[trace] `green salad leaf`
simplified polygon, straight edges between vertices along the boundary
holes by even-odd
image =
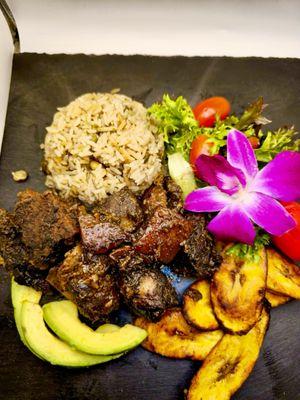
[[[244,111],[240,117],[233,115],[228,116],[225,120],[220,120],[217,116],[216,122],[214,127],[210,128],[201,128],[204,134],[209,137],[209,142],[213,143],[211,150],[212,155],[219,153],[221,148],[225,146],[228,132],[233,128],[240,130],[248,137],[255,136],[256,134],[256,126],[266,124],[270,122],[268,119],[262,116],[262,112],[265,107],[263,103],[263,98],[259,97],[256,101],[249,105]]]
[[[242,259],[247,258],[254,258],[254,260],[257,255],[257,252],[263,247],[268,246],[270,242],[270,238],[269,234],[257,227],[257,231],[256,235],[255,240],[252,246],[246,244],[240,243],[236,243],[231,246],[226,252],[227,253]]]
[[[234,115],[232,115],[221,121],[217,116],[216,122],[214,127],[201,127],[200,129],[202,134],[206,135],[208,137],[207,142],[212,143],[212,147],[210,149],[210,154],[212,155],[220,153],[220,149],[227,145],[226,144],[227,136],[230,130],[236,127],[240,119]],[[243,131],[247,137],[253,136],[255,133],[255,128],[251,125]]]
[[[159,132],[163,134],[167,154],[180,153],[188,160],[191,145],[194,139],[201,134],[198,124],[194,117],[193,111],[187,101],[181,96],[174,100],[169,97],[169,95],[165,94],[161,103],[154,103],[148,110],[149,115],[155,120],[158,125]]]
[[[262,112],[266,105],[264,105],[262,96],[258,98],[258,99],[247,107],[239,119],[235,126],[235,128],[241,131],[244,131],[244,129],[248,129],[250,126],[257,125],[263,125],[267,124],[271,121],[266,118],[262,116]]]
[[[264,134],[261,130],[258,134],[261,144],[259,148],[255,150],[256,157],[258,161],[267,163],[273,159],[276,155],[282,151],[287,150],[300,151],[300,139],[295,139],[296,134],[295,130],[292,126],[291,128],[281,128],[275,131],[268,131]]]

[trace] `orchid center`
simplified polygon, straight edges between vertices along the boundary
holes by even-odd
[[[249,193],[249,189],[248,191],[247,185],[246,187],[240,187],[240,188],[237,192],[232,195],[231,194],[231,198],[235,200],[235,201],[240,203],[244,202],[245,199],[246,201]]]

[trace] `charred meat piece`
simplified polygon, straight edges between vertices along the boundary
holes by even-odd
[[[159,262],[168,264],[173,260],[180,249],[181,244],[189,237],[194,227],[194,222],[186,219],[174,210],[172,210],[159,206],[155,210],[152,216],[148,219],[146,227],[142,230],[135,244],[135,248],[137,251],[147,255],[151,255]]]
[[[134,269],[138,267],[143,267],[147,268],[147,266],[154,264],[153,258],[149,256],[139,253],[131,246],[127,245],[115,250],[111,252],[109,256],[110,258],[118,268],[119,272],[127,271],[131,269]]]
[[[152,186],[144,192],[143,199],[142,198],[143,209],[146,215],[152,215],[155,209],[160,206],[170,208],[176,208],[178,211],[182,206],[182,192],[180,188],[170,177],[166,176],[167,177],[160,176]]]
[[[106,253],[110,250],[114,249],[123,242],[129,240],[129,235],[122,230],[117,224],[109,222],[100,222],[97,218],[89,214],[79,216],[79,222],[81,234],[82,242],[84,247],[86,251],[96,254],[101,254]]]
[[[3,259],[3,263],[6,268],[9,272],[13,272],[14,268],[28,265],[31,263],[29,255],[26,250],[26,247],[22,244],[18,230],[13,220],[13,217],[10,213],[3,209],[0,209],[0,255]]]
[[[12,215],[5,210],[0,209],[0,256],[3,260],[3,263],[8,272],[12,274],[15,278],[16,282],[23,285],[30,286],[39,291],[48,292],[50,288],[48,283],[46,281],[46,273],[43,271],[35,268],[30,258],[30,251],[21,243],[20,235],[16,226],[13,221]]]
[[[32,261],[35,267],[42,269],[46,269],[57,262],[68,248],[74,244],[74,241],[79,231],[77,217],[77,206],[71,203],[64,201],[51,192],[38,193],[32,190],[28,189],[19,193],[14,212],[14,221],[21,235],[21,241],[31,252]]]
[[[178,304],[178,300],[174,289],[167,278],[158,268],[151,258],[142,254],[137,253],[133,247],[128,246],[113,251],[110,256],[119,268],[119,283],[121,292],[125,302],[132,311],[138,315],[143,315],[150,319],[156,319],[160,317],[164,310]]]
[[[222,258],[216,247],[215,241],[206,228],[206,222],[204,216],[197,214],[186,213],[185,215],[189,221],[194,223],[194,228],[191,234],[185,242],[184,241],[183,250],[178,258],[182,260],[178,262],[183,265],[187,265],[190,263],[194,270],[196,276],[202,279],[210,278],[219,267],[222,261]]]
[[[181,188],[175,183],[171,177],[167,176],[164,179],[164,186],[167,193],[168,205],[169,208],[174,208],[178,210],[182,209],[183,203],[183,194]]]
[[[93,322],[95,322],[102,317],[107,315],[119,307],[119,294],[109,258],[105,255],[94,255],[84,254],[81,246],[77,245],[65,255],[65,260],[60,266],[51,269],[47,278],[50,284],[63,294],[66,298],[76,303],[81,314]]]
[[[112,222],[117,224],[126,232],[132,232],[136,230],[143,221],[143,213],[141,207],[137,198],[129,189],[125,188],[108,197],[104,202],[96,207],[95,211],[99,213],[102,220]]]
[[[167,194],[162,184],[162,182],[158,182],[160,183],[153,184],[150,188],[145,191],[142,201],[144,211],[147,216],[152,215],[154,211],[157,207],[167,207]]]
[[[35,290],[43,292],[44,294],[52,292],[51,287],[47,280],[47,276],[48,270],[41,270],[29,265],[23,265],[21,266],[17,266],[13,269],[12,273],[16,282],[22,285],[28,286],[34,288]]]
[[[175,258],[169,266],[171,271],[173,273],[182,277],[188,277],[186,278],[194,277],[198,277],[198,275],[184,252],[181,247],[179,252]]]
[[[126,303],[135,314],[146,316],[148,319],[155,320],[161,316],[165,309],[172,307],[178,304],[178,301],[175,290],[170,283],[164,274],[159,270],[150,266],[146,268],[140,267],[134,268],[120,274],[120,289]]]

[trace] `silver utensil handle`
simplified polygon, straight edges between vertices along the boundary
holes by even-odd
[[[9,27],[11,33],[14,46],[14,50],[16,54],[20,52],[20,41],[19,34],[16,22],[12,13],[6,1],[4,0],[0,0],[0,9],[2,12],[6,20]]]

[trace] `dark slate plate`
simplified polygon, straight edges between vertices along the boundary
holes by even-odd
[[[300,60],[291,59],[227,58],[196,58],[174,57],[169,58],[134,56],[129,57],[117,56],[53,55],[20,54],[15,56],[5,133],[0,165],[0,207],[12,208],[16,193],[28,186],[39,190],[43,190],[43,176],[39,169],[42,154],[38,146],[43,140],[46,126],[50,123],[56,107],[64,105],[80,94],[92,91],[107,91],[113,88],[121,88],[122,92],[150,105],[154,100],[159,100],[165,91],[173,95],[183,95],[193,104],[202,98],[212,95],[225,95],[232,103],[234,111],[238,112],[249,102],[262,94],[269,105],[266,115],[273,120],[272,127],[278,127],[283,124],[294,124],[300,130]],[[120,360],[86,370],[73,370],[50,366],[37,359],[21,344],[14,324],[9,292],[8,276],[2,271],[0,275],[0,399],[11,400],[69,400],[73,399],[104,400],[158,400],[169,400],[182,399],[184,391],[200,364],[193,362],[167,359],[147,352],[139,348]],[[234,397],[235,400],[300,400],[300,384],[298,373],[300,366],[300,308],[298,302],[292,302],[272,311],[271,322],[260,357],[250,377]],[[26,169],[31,174],[27,183],[17,184],[11,180],[11,170]]]

